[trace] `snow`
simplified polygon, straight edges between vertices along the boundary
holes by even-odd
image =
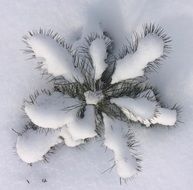
[[[176,124],[177,119],[177,115],[176,110],[171,110],[163,108],[158,108],[158,112],[157,117],[153,118],[151,121],[151,123],[155,124],[157,123],[159,124],[172,126]]]
[[[96,92],[90,91],[88,91],[84,93],[85,98],[86,102],[86,104],[91,104],[95,105],[99,102],[104,98],[104,96],[101,91],[94,91]]]
[[[106,65],[105,60],[107,56],[106,49],[106,45],[104,40],[98,38],[94,40],[91,44],[90,49],[89,47],[89,52],[93,61],[93,63],[95,70],[95,78],[96,80],[100,78],[101,77],[103,72],[107,66],[107,63]]]
[[[27,163],[31,163],[39,161],[44,159],[43,156],[49,151],[51,147],[61,142],[61,141],[58,137],[57,132],[53,133],[41,133],[36,131],[32,129],[30,129],[28,130],[20,136],[18,137],[16,145],[16,149],[19,156],[23,161]]]
[[[144,69],[147,65],[147,64],[152,62],[161,57],[163,54],[164,49],[164,45],[163,41],[160,37],[153,35],[150,35],[150,34],[139,40],[136,52],[132,54],[128,54],[124,57],[121,59],[117,61],[116,69],[112,77],[112,83],[115,83],[120,81],[123,80],[135,78],[144,75]]]
[[[63,137],[64,139],[65,144],[69,147],[74,147],[84,143],[84,140],[82,139],[74,140],[72,136],[67,127],[68,126],[66,126],[62,128],[60,133],[60,137]]]
[[[156,114],[156,107],[157,103],[154,101],[150,101],[146,98],[137,98],[135,99],[127,97],[122,97],[118,98],[114,98],[110,100],[112,104],[113,103],[114,103],[118,105],[126,115],[128,118],[134,121],[139,121],[143,123],[147,126],[148,126],[151,124],[149,120],[153,118]]]
[[[34,34],[33,36],[26,40],[32,50],[39,61],[41,60],[43,62],[42,69],[44,69],[49,73],[54,75],[55,76],[64,75],[65,79],[69,80],[70,81],[74,81],[73,74],[74,76],[75,69],[73,65],[72,55],[70,53],[66,48],[61,45],[54,39],[50,36],[43,34]]]
[[[105,140],[104,144],[110,149],[114,152],[114,159],[116,164],[117,172],[120,177],[121,178],[126,179],[134,176],[137,172],[136,168],[137,168],[136,160],[135,159],[131,154],[128,146],[127,143],[128,140],[126,135],[128,132],[128,125],[120,121],[111,119],[107,116],[104,113],[103,115],[105,127],[105,134],[104,136]]]
[[[82,139],[75,140],[70,133],[67,127],[68,126],[65,126],[59,130],[45,131],[47,132],[41,131],[37,131],[33,129],[29,129],[25,131],[25,132],[18,136],[16,145],[16,149],[17,153],[21,160],[27,163],[33,163],[39,161],[44,160],[44,156],[50,151],[51,147],[53,147],[58,144],[63,142],[63,140],[68,147],[74,147],[84,143],[84,140]]]
[[[26,103],[24,108],[25,112],[32,122],[37,125],[44,128],[52,128],[54,129],[59,128],[72,121],[74,116],[75,116],[81,104],[81,102],[76,99],[70,97],[58,92],[54,92],[52,95],[42,94],[37,97],[34,103]]]
[[[155,97],[152,90],[147,90],[142,93],[141,92],[140,97],[139,97],[135,99],[127,97],[114,98],[110,100],[112,104],[113,103],[117,104],[122,110],[129,120],[135,121],[137,122],[138,121],[142,123],[148,127],[152,124],[160,124],[164,125],[173,126],[176,124],[177,120],[177,114],[176,110],[171,110],[166,108],[162,108],[158,106],[158,104],[154,99]],[[144,97],[142,97],[148,94],[148,99]]]
[[[50,190],[54,189],[63,190],[91,189],[96,190],[100,189],[103,190],[109,189],[114,190],[124,189],[137,190],[141,189],[146,190],[179,190],[183,189],[188,190],[192,190],[193,153],[192,148],[193,130],[192,126],[193,110],[193,74],[193,68],[192,64],[193,56],[192,52],[193,46],[193,40],[192,36],[193,30],[193,4],[192,0],[134,0],[88,0],[40,1],[34,0],[26,1],[22,0],[18,1],[5,0],[1,0],[0,9],[1,20],[0,25],[2,30],[0,30],[1,41],[0,45],[1,65],[0,78],[1,80],[0,91],[1,102],[0,107],[1,112],[0,117],[1,138],[0,139],[0,185],[2,190],[14,190],[16,187],[21,190]],[[161,127],[152,128],[132,127],[135,133],[136,139],[140,141],[143,162],[142,163],[142,172],[132,180],[120,186],[116,170],[100,174],[107,168],[109,168],[109,161],[113,156],[112,151],[105,151],[100,142],[86,144],[84,150],[80,150],[64,147],[56,151],[56,154],[52,155],[48,164],[36,163],[31,167],[23,163],[14,152],[13,147],[18,136],[10,130],[13,128],[20,132],[24,126],[23,113],[20,109],[24,98],[38,89],[50,87],[46,79],[41,77],[40,73],[35,68],[36,60],[27,61],[20,50],[27,48],[22,42],[22,36],[30,30],[42,28],[47,29],[52,28],[56,32],[60,33],[68,42],[73,42],[79,38],[83,27],[87,22],[88,16],[93,26],[97,27],[96,22],[100,21],[106,31],[112,31],[112,36],[115,41],[117,50],[122,45],[122,41],[130,32],[141,29],[142,24],[149,22],[153,22],[163,26],[168,35],[172,37],[172,52],[169,57],[155,74],[149,75],[151,84],[158,88],[161,95],[161,101],[171,106],[177,103],[183,107],[182,112],[182,118],[183,124],[169,130]],[[47,179],[47,183],[42,183],[43,178]],[[25,181],[29,180],[30,184]]]
[[[84,139],[89,138],[91,138],[97,135],[97,133],[95,131],[95,109],[93,105],[87,105],[84,113],[84,117],[83,118],[79,118],[75,117],[74,116],[73,121],[68,124],[68,130],[72,136],[74,140]]]
[[[116,169],[117,167],[117,171],[120,177],[124,179],[127,179],[133,177],[137,174],[136,167],[135,169],[136,165],[134,158],[129,155],[128,155],[126,159],[119,156],[116,156],[117,164]]]

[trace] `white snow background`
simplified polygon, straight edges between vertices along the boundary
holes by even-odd
[[[31,190],[50,190],[54,189],[61,190],[109,190],[129,189],[134,190],[193,190],[193,92],[193,0],[115,0],[40,0],[31,0],[27,1],[23,0],[14,1],[8,0],[0,0],[0,114],[0,190],[11,190],[15,189],[22,190],[26,189]],[[24,124],[22,116],[21,106],[24,98],[37,89],[45,88],[49,86],[44,78],[42,79],[39,71],[35,70],[36,65],[34,61],[26,60],[26,56],[20,51],[26,47],[22,41],[22,36],[30,30],[42,28],[46,29],[50,28],[62,35],[69,42],[73,42],[80,36],[83,26],[90,24],[93,28],[99,20],[113,36],[118,47],[130,32],[139,28],[143,23],[150,22],[154,22],[164,27],[167,33],[171,36],[173,40],[172,44],[173,48],[169,58],[163,64],[158,73],[154,73],[149,76],[152,84],[160,90],[162,100],[170,105],[177,103],[183,107],[183,112],[181,116],[184,123],[176,128],[155,128],[135,127],[136,140],[139,140],[141,145],[139,150],[143,155],[142,172],[136,177],[127,183],[120,186],[118,176],[115,170],[102,174],[103,171],[109,167],[109,161],[112,157],[112,153],[110,150],[106,152],[101,142],[87,144],[84,150],[80,150],[64,147],[60,149],[51,157],[49,164],[37,163],[31,167],[22,162],[16,154],[14,148],[17,136],[10,128],[20,131]],[[46,177],[47,183],[41,182]]]

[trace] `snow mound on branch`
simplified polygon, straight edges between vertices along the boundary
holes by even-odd
[[[96,80],[100,78],[103,72],[107,66],[106,62],[105,64],[105,59],[107,58],[106,47],[105,41],[102,39],[98,39],[98,38],[96,39],[92,42],[90,47],[89,50],[93,63],[95,71],[95,78]]]
[[[134,99],[129,97],[121,97],[119,98],[115,98],[111,99],[111,103],[114,103],[118,105],[126,114],[127,111],[130,115],[130,112],[137,117],[142,119],[142,120],[146,119],[150,119],[154,117],[156,109],[156,107],[157,103],[154,101],[150,101],[146,98],[138,98]]]
[[[60,135],[60,137],[64,138],[64,140],[65,144],[69,147],[74,147],[84,143],[84,140],[82,139],[74,140],[67,127],[63,127],[61,130]]]
[[[54,92],[54,93],[50,95],[44,94],[39,95],[34,102],[35,103],[25,104],[25,112],[32,122],[40,127],[47,128],[51,128],[55,129],[61,127],[70,122],[71,122],[78,109],[77,107],[81,104],[77,99],[73,98],[58,92]]]
[[[45,132],[46,131],[39,131],[32,129],[27,129],[25,132],[18,136],[16,144],[16,149],[19,156],[24,162],[29,163],[33,163],[38,161],[45,160],[45,156],[51,149],[51,148],[60,143],[65,142],[65,144],[69,147],[74,147],[84,143],[84,139],[74,140],[67,127],[66,126],[58,130],[53,130]]]
[[[175,125],[175,124],[177,120],[177,114],[176,110],[172,110],[164,108],[158,108],[158,113],[157,117],[154,118],[150,121],[154,124],[158,123],[158,124],[171,126]]]
[[[87,105],[84,113],[84,117],[82,118],[78,118],[75,114],[73,121],[66,126],[68,126],[68,130],[72,136],[73,139],[76,140],[82,139],[91,138],[97,135],[97,133],[95,131],[96,128],[95,123],[95,110],[94,106],[90,105]]]
[[[158,107],[158,104],[154,99],[153,93],[150,91],[144,91],[141,95],[141,96],[145,95],[149,92],[149,97],[151,100],[146,99],[148,98],[143,97],[139,97],[135,99],[127,97],[114,98],[110,100],[112,104],[113,103],[117,104],[121,109],[127,117],[128,119],[136,122],[138,121],[142,123],[148,127],[152,124],[159,124],[171,126],[175,125],[177,118],[177,114],[176,110],[172,110],[165,108]]]
[[[155,35],[150,34],[145,37],[139,40],[137,50],[132,54],[128,54],[124,57],[121,59],[117,60],[117,63],[115,71],[112,77],[112,83],[115,83],[120,81],[123,80],[135,78],[144,75],[144,68],[147,67],[148,63],[150,63],[161,57],[163,54],[164,48],[164,44],[163,40],[159,37]]]
[[[131,155],[131,153],[128,146],[128,138],[127,136],[128,132],[128,128],[127,124],[117,120],[114,120],[108,117],[104,114],[103,115],[104,119],[105,133],[105,139],[104,144],[110,149],[114,152],[114,159],[116,166],[118,175],[122,178],[126,179],[130,177],[131,177],[137,173],[137,165],[135,157]]]
[[[57,144],[62,142],[62,140],[58,138],[58,132],[50,133],[41,133],[36,131],[32,129],[30,129],[28,130],[20,136],[18,136],[16,145],[16,149],[19,156],[23,161],[27,163],[31,163],[43,160],[44,159],[43,156],[49,151],[51,147],[56,145]]]
[[[66,79],[70,81],[74,81],[74,77],[73,77],[75,70],[73,63],[72,57],[67,49],[58,43],[57,44],[56,40],[49,36],[42,34],[37,34],[27,39],[27,42],[33,51],[36,57],[42,61],[43,61],[42,69],[44,69],[49,73],[55,76],[63,75]]]

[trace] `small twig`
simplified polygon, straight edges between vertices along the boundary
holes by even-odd
[[[115,167],[116,163],[114,163],[111,167],[105,170],[100,174],[102,174],[106,173],[108,171],[113,171],[111,170]]]
[[[43,180],[42,178],[42,183],[46,183],[47,181],[45,177]]]
[[[19,136],[22,136],[22,134],[18,132],[14,129],[12,128],[11,130]]]

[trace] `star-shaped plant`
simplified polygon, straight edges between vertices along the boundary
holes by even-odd
[[[139,123],[147,127],[157,124],[171,126],[175,125],[177,121],[177,111],[176,106],[170,109],[166,108],[160,103],[157,91],[150,86],[147,81],[146,73],[155,69],[159,64],[161,60],[165,58],[170,49],[170,38],[166,35],[161,27],[156,27],[152,24],[144,26],[143,31],[140,35],[135,33],[133,38],[125,44],[121,50],[116,54],[114,50],[115,45],[109,33],[105,32],[90,34],[85,38],[79,39],[79,45],[73,46],[67,44],[58,34],[54,34],[52,30],[46,31],[41,29],[37,32],[31,32],[23,38],[27,46],[25,52],[31,54],[33,58],[37,59],[41,70],[50,77],[50,81],[53,85],[53,89],[49,90],[43,90],[32,95],[29,100],[25,100],[23,108],[28,119],[25,130],[19,134],[16,145],[16,149],[19,156],[24,162],[32,164],[32,163],[43,160],[47,161],[49,154],[53,152],[58,144],[64,144],[70,147],[80,146],[92,138],[101,138],[104,142],[104,146],[112,150],[114,154],[114,164],[121,179],[125,180],[135,175],[140,169],[140,162],[141,160],[136,152],[136,142],[130,127],[136,123]]]

